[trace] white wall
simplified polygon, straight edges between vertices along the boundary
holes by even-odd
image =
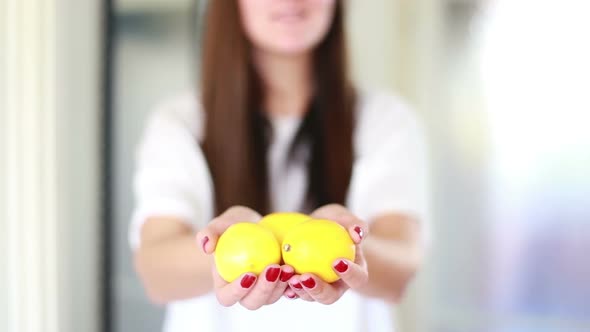
[[[8,331],[8,284],[8,271],[7,267],[8,263],[7,250],[8,248],[6,236],[8,229],[6,220],[8,192],[4,189],[7,185],[6,171],[7,156],[5,152],[6,146],[6,139],[3,133],[5,132],[3,124],[7,123],[7,118],[5,110],[7,88],[7,56],[6,52],[0,52],[0,331]],[[0,24],[0,49],[7,50],[7,33],[5,24]],[[5,1],[0,1],[0,22],[6,22],[7,18],[7,10]]]
[[[63,297],[60,313],[61,331],[98,331],[100,326],[99,315],[100,256],[99,245],[101,236],[99,232],[100,194],[99,179],[101,167],[100,162],[100,145],[99,140],[101,100],[100,89],[102,70],[99,65],[102,60],[101,47],[101,0],[59,0],[56,7],[57,21],[56,53],[57,83],[58,172],[60,201],[59,210],[60,226],[58,234],[61,240],[60,293]]]
[[[386,89],[394,89],[396,85],[395,80],[395,74],[397,62],[397,50],[396,37],[398,24],[397,19],[399,0],[371,0],[369,4],[365,1],[347,1],[347,32],[349,39],[349,50],[351,58],[352,74],[355,81],[366,87]]]
[[[398,94],[408,102],[426,119],[429,111],[438,109],[436,102],[440,100],[436,87],[437,72],[442,50],[440,46],[443,2],[436,0],[387,0],[357,1],[348,1],[348,32],[350,39],[350,48],[354,78],[359,84],[373,88],[385,89],[392,93]],[[402,303],[394,308],[398,332],[418,332],[427,331],[428,311],[432,294],[431,289],[431,274],[426,261],[426,266],[412,284]]]
[[[99,264],[98,201],[99,189],[98,185],[99,73],[99,31],[100,13],[99,0],[3,0],[0,4],[0,80],[0,181],[0,244],[0,265],[2,270],[0,281],[0,330],[11,332],[43,332],[98,331],[98,268]]]
[[[132,331],[153,332],[160,331],[164,313],[162,309],[149,303],[142,285],[133,267],[132,256],[128,240],[129,223],[134,206],[134,198],[132,192],[132,183],[137,145],[149,115],[156,105],[169,98],[190,89],[194,73],[189,31],[190,23],[186,14],[188,7],[181,11],[162,11],[152,12],[149,7],[130,16],[125,12],[117,12],[117,41],[114,51],[114,117],[112,156],[114,160],[113,189],[113,214],[111,239],[114,258],[111,278],[114,294],[114,327],[116,331]],[[133,19],[142,16],[141,20]]]

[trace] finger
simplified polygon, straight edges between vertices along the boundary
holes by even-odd
[[[212,265],[211,264],[214,289],[216,290],[225,286],[229,284],[229,283],[224,280],[220,275],[217,269],[216,264],[214,259],[211,259]]]
[[[343,206],[338,204],[329,204],[321,207],[312,212],[311,217],[318,219],[329,219],[339,215],[342,215],[350,212]]]
[[[358,289],[366,285],[368,281],[368,273],[366,269],[362,266],[345,259],[339,259],[334,262],[333,267],[334,271],[340,276],[342,281],[349,287],[353,289]]]
[[[204,253],[209,254],[213,253],[217,243],[219,236],[229,227],[234,224],[233,220],[228,219],[221,216],[213,219],[206,227],[201,230],[197,232],[196,239],[197,242],[200,246]]]
[[[261,219],[261,216],[255,211],[245,207],[237,206],[228,209],[222,214],[214,219],[204,228],[197,233],[196,238],[197,242],[205,253],[209,254],[213,252],[216,246],[217,241],[220,235],[224,233],[230,226],[238,222],[242,222],[247,221],[256,222]]]
[[[268,304],[276,303],[280,298],[284,295],[285,291],[288,287],[288,281],[295,273],[292,267],[288,265],[281,266],[280,274],[277,282],[278,284],[268,300]]]
[[[301,284],[300,276],[296,275],[289,280],[289,286],[291,290],[294,293],[300,298],[303,300],[311,302],[316,301],[306,292]]]
[[[241,305],[250,310],[256,310],[268,303],[279,283],[278,282],[281,269],[279,265],[270,265],[263,272],[252,290],[239,301]],[[284,288],[280,292],[282,295]]]
[[[351,237],[356,244],[360,243],[362,239],[366,237],[369,228],[367,224],[353,214],[343,206],[335,204],[331,204],[320,208],[313,212],[311,216],[314,218],[325,219],[331,220],[337,222],[347,229]]]
[[[218,302],[222,305],[228,307],[234,305],[248,294],[256,283],[257,278],[254,274],[250,273],[246,273],[241,276],[232,282],[219,287],[216,286],[219,285],[219,281],[215,281],[216,287],[215,292]]]
[[[367,266],[362,247],[359,243],[355,247],[355,254],[354,263],[358,265],[362,268],[366,270],[367,270]]]
[[[337,222],[347,229],[352,237],[358,236],[360,239],[365,238],[368,232],[369,228],[368,224],[349,212],[337,215],[330,219]]]
[[[235,206],[230,208],[223,213],[223,216],[238,221],[257,222],[263,217],[259,213],[249,208],[242,206]]]
[[[309,274],[305,274],[301,276],[301,283],[306,293],[310,296],[317,302],[328,305],[333,303],[337,301],[342,295],[347,288],[343,283],[338,283],[330,284],[325,282],[316,276]]]
[[[284,296],[289,299],[293,300],[298,298],[299,297],[293,290],[288,287],[287,287],[284,293]]]
[[[356,245],[360,244],[362,240],[366,239],[368,227],[364,226],[362,226],[359,224],[354,224],[348,228],[348,232],[351,238]]]

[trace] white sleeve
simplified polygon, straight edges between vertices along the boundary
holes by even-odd
[[[191,131],[191,125],[171,109],[164,107],[153,113],[148,120],[142,137],[138,146],[136,158],[136,168],[133,181],[133,186],[136,204],[132,217],[129,233],[130,246],[134,249],[139,248],[142,224],[151,216],[163,216],[179,218],[196,228],[202,227],[211,219],[212,211],[212,186],[207,164],[195,136]]]
[[[369,221],[380,215],[391,212],[406,214],[414,217],[424,225],[424,239],[428,240],[430,236],[429,217],[427,211],[427,164],[424,132],[417,116],[407,106],[391,96],[378,96],[364,103],[359,115],[355,136],[356,155],[347,203],[352,212],[363,219]]]

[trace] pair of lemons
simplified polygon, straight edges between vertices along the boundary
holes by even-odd
[[[264,217],[259,223],[247,222],[236,223],[229,227],[219,238],[215,252],[215,263],[220,276],[226,281],[231,282],[243,274],[249,272],[258,275],[269,265],[285,263],[293,267],[297,274],[312,273],[329,283],[336,281],[340,278],[332,269],[333,262],[340,258],[354,260],[355,254],[355,246],[346,229],[339,224],[330,220],[314,219],[304,214],[296,213],[273,213]]]

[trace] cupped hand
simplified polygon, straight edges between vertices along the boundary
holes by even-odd
[[[314,211],[311,216],[317,219],[325,219],[334,221],[340,224],[347,229],[356,247],[356,253],[354,261],[343,259],[338,259],[332,263],[332,267],[335,273],[340,276],[339,280],[333,283],[327,283],[317,276],[312,274],[307,273],[293,276],[289,281],[289,288],[285,292],[285,296],[289,298],[298,297],[307,301],[315,301],[324,304],[331,304],[339,300],[345,292],[351,289],[359,289],[365,286],[368,281],[368,270],[360,244],[366,237],[368,233],[368,225],[354,215],[347,209],[341,205],[331,204],[322,207]]]
[[[246,308],[251,310],[255,310],[265,305],[274,303],[282,297],[288,287],[287,281],[294,275],[294,269],[287,265],[280,266],[276,264],[267,266],[263,272],[258,276],[252,273],[245,273],[232,282],[229,283],[222,279],[213,263],[212,274],[215,294],[219,303],[224,306],[230,306],[239,303]],[[214,219],[203,229],[197,233],[197,240],[206,254],[213,254],[218,240],[221,235],[227,228],[236,223],[245,221],[258,222],[262,216],[255,211],[245,207],[237,206],[229,209],[219,216]]]

